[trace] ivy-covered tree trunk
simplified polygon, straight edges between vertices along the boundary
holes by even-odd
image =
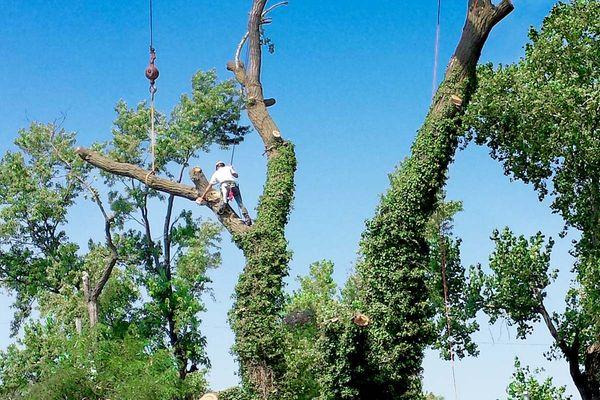
[[[435,207],[438,194],[445,184],[447,171],[457,148],[462,116],[476,85],[476,67],[484,44],[493,27],[513,10],[512,2],[505,0],[495,7],[490,0],[469,1],[466,23],[460,41],[450,62],[443,82],[437,92],[428,115],[412,147],[412,153],[390,177],[391,185],[378,206],[375,217],[368,223],[361,242],[361,250],[364,258],[357,268],[360,287],[360,303],[372,323],[367,327],[369,337],[362,343],[367,365],[358,365],[369,376],[359,379],[332,381],[333,385],[348,385],[350,394],[339,398],[415,399],[421,397],[420,375],[424,349],[432,341],[431,316],[425,282],[428,257],[428,250],[425,235],[425,226]]]
[[[284,302],[283,289],[283,279],[287,274],[291,254],[288,249],[284,229],[287,221],[294,189],[293,179],[296,163],[293,147],[289,144],[282,143],[270,155],[268,163],[268,175],[263,194],[259,202],[257,218],[251,232],[236,240],[246,257],[246,265],[235,289],[235,303],[230,315],[232,327],[236,335],[234,350],[240,363],[243,381],[263,399],[276,398],[280,381],[285,371],[281,317]]]

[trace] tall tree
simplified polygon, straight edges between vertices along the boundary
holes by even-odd
[[[0,281],[4,287],[14,294],[16,311],[12,326],[12,335],[16,334],[24,321],[30,314],[33,304],[48,293],[58,294],[68,286],[77,288],[81,286],[81,273],[84,261],[79,254],[80,247],[70,239],[65,230],[69,210],[87,188],[86,168],[76,156],[72,147],[75,140],[74,134],[66,132],[58,126],[33,123],[30,128],[21,130],[15,143],[19,151],[6,153],[0,162]]]
[[[433,341],[431,321],[432,312],[427,294],[426,279],[428,268],[428,249],[426,237],[426,225],[437,204],[437,197],[445,183],[447,170],[456,150],[461,132],[461,119],[476,87],[476,68],[483,47],[493,27],[513,10],[511,1],[504,0],[497,7],[489,0],[470,0],[468,4],[466,21],[461,38],[447,68],[445,77],[436,94],[427,117],[411,149],[411,154],[390,177],[390,187],[381,199],[374,218],[369,221],[361,241],[362,260],[357,266],[357,277],[360,286],[358,303],[361,311],[369,317],[371,322],[366,328],[358,329],[352,346],[330,358],[349,361],[346,366],[336,362],[329,371],[338,377],[330,379],[332,398],[379,398],[412,399],[422,397],[420,378],[424,348]],[[331,340],[342,340],[357,329],[354,324],[346,322],[347,330],[331,327]]]
[[[63,319],[69,309],[74,319],[82,318],[78,304],[85,303],[91,327],[99,323],[100,327],[83,333],[102,331],[104,336],[120,340],[131,334],[149,354],[170,353],[181,383],[195,381],[210,364],[205,351],[205,339],[200,328],[200,313],[205,309],[202,299],[209,286],[208,270],[220,265],[219,242],[220,227],[192,217],[191,211],[184,209],[175,214],[175,195],[165,196],[137,181],[113,174],[97,175],[77,154],[74,147],[74,135],[47,125],[33,124],[30,129],[21,131],[18,141],[20,152],[6,154],[0,165],[2,217],[2,252],[0,258],[2,284],[15,293],[21,310],[15,321],[20,322],[35,300],[42,318],[58,320],[67,338],[72,338],[74,327],[73,320]],[[213,143],[229,143],[247,132],[247,128],[238,125],[242,104],[236,84],[232,80],[218,84],[214,71],[194,75],[191,95],[184,95],[169,118],[160,115],[157,127],[160,134],[155,165],[166,175],[180,182],[191,159]],[[94,148],[105,149],[113,158],[143,165],[148,162],[146,156],[149,143],[146,127],[150,111],[144,103],[133,109],[121,101],[117,106],[112,140]],[[98,207],[103,218],[104,241],[89,240],[87,249],[80,249],[67,235],[68,225],[75,222],[67,217],[78,196],[87,195]],[[149,217],[155,204],[165,215],[159,223],[160,237],[156,239],[154,218]],[[128,278],[119,285],[114,274]],[[69,366],[51,362],[50,369]],[[22,351],[29,355],[30,340]],[[64,345],[77,345],[75,340]],[[31,384],[39,383],[37,376]]]
[[[518,357],[515,361],[515,371],[513,374],[512,379],[507,389],[508,400],[519,400],[523,399],[530,400],[568,400],[572,397],[565,395],[566,387],[556,387],[553,383],[552,378],[547,378],[542,382],[538,381],[536,375],[540,374],[544,369],[531,371],[529,367],[523,367]]]
[[[503,163],[506,174],[533,185],[542,200],[548,196],[552,199],[551,210],[563,217],[565,224],[563,235],[573,229],[582,236],[575,240],[572,253],[576,258],[573,285],[566,298],[566,310],[561,314],[549,312],[545,305],[546,288],[551,280],[547,258],[550,250],[540,247],[541,234],[528,241],[507,231],[494,237],[498,247],[492,257],[494,274],[490,279],[489,300],[499,307],[489,310],[492,316],[502,315],[520,326],[522,335],[529,334],[533,321],[542,320],[554,339],[556,355],[561,355],[567,360],[572,378],[584,400],[600,398],[600,272],[600,115],[600,90],[598,86],[600,70],[600,3],[592,0],[575,0],[567,4],[561,3],[555,6],[539,31],[532,29],[524,58],[515,64],[494,69],[490,65],[480,69],[480,88],[470,106],[466,121],[476,141],[490,147],[492,156]],[[509,291],[513,300],[505,302],[500,300]]]
[[[234,60],[227,65],[244,89],[245,105],[249,118],[264,144],[267,161],[266,179],[257,209],[257,216],[252,227],[246,226],[231,208],[227,207],[223,213],[219,212],[220,195],[214,191],[209,192],[207,205],[231,234],[234,242],[243,252],[246,259],[246,265],[236,287],[234,307],[230,315],[232,327],[236,335],[235,352],[240,362],[241,374],[245,387],[261,398],[275,397],[281,379],[285,372],[285,361],[282,348],[281,314],[284,302],[283,289],[283,278],[287,275],[290,256],[284,230],[287,223],[294,193],[294,175],[296,167],[296,159],[293,145],[283,138],[279,129],[269,114],[264,98],[261,79],[262,57],[262,46],[269,41],[264,37],[263,27],[269,20],[266,15],[281,3],[266,8],[267,0],[253,0],[248,23],[248,29],[237,49]],[[136,160],[118,159],[81,147],[78,152],[82,159],[108,173],[136,180],[150,190],[163,192],[172,197],[177,196],[193,200],[207,187],[207,180],[199,167],[194,168],[190,171],[196,187],[181,184],[181,179],[164,178],[141,166]],[[247,67],[240,62],[239,55],[244,45],[248,45],[249,61]],[[140,135],[147,137],[148,119],[145,115]],[[183,128],[177,124],[171,124],[169,132],[176,134]],[[183,114],[190,117],[186,124],[195,125],[194,114]],[[165,155],[169,153],[169,146],[164,145]]]

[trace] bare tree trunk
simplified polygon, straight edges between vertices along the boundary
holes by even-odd
[[[88,272],[84,271],[82,276],[84,297],[85,302],[88,313],[89,325],[91,327],[95,326],[98,320],[98,310],[96,302],[92,299],[90,285],[90,278]]]

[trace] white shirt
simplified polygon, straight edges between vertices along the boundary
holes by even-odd
[[[232,166],[225,166],[216,170],[211,177],[209,184],[214,185],[218,183],[221,184],[225,182],[236,182],[236,177],[233,175],[238,173],[234,170]]]

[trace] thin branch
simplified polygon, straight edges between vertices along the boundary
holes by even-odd
[[[266,15],[275,9],[279,7],[288,5],[289,3],[289,1],[282,1],[280,2],[275,4],[266,9],[262,14],[263,19],[265,16],[266,18]]]
[[[249,31],[247,31],[242,38],[240,42],[237,47],[235,54],[235,65],[239,68],[243,68],[243,64],[241,62],[240,57],[244,46],[248,39],[249,35]],[[279,7],[288,5],[290,3],[287,1],[282,1],[264,10],[261,15],[261,19],[260,24],[270,23],[270,20],[266,19],[267,14]]]
[[[243,37],[238,46],[235,53],[235,62],[237,67],[239,68],[243,68],[243,64],[241,62],[240,58],[242,50],[249,36],[249,32],[246,32]]]

